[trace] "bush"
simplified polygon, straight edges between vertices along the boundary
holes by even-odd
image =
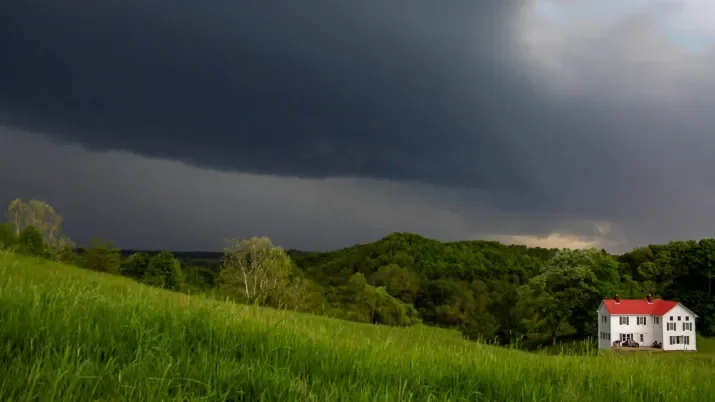
[[[92,239],[90,247],[84,249],[79,259],[80,265],[85,268],[96,271],[114,274],[120,274],[120,249],[114,248],[111,243],[102,241],[98,239]]]
[[[184,276],[180,266],[180,262],[176,259],[172,253],[167,251],[163,251],[150,258],[144,277],[144,282],[153,286],[174,290],[178,290],[180,286],[184,281]]]
[[[17,251],[23,254],[41,257],[45,257],[47,253],[45,244],[42,235],[38,230],[31,226],[29,226],[23,230],[17,240]]]
[[[133,278],[138,280],[143,278],[145,274],[148,267],[150,258],[148,254],[141,252],[131,254],[121,269],[122,275]]]
[[[405,303],[389,294],[384,287],[376,287],[368,284],[362,273],[356,273],[349,280],[347,284],[339,287],[333,296],[336,300],[333,307],[340,309],[329,311],[336,317],[354,321],[399,326],[410,326],[421,322],[419,314],[413,306]]]
[[[78,256],[74,251],[75,245],[73,241],[66,236],[62,235],[56,245],[56,247],[47,247],[47,257],[53,261],[76,265],[79,261]]]
[[[10,223],[0,223],[0,249],[5,248],[9,248],[13,246],[17,243],[17,236],[15,230]]]

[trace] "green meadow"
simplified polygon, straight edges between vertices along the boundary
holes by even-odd
[[[0,401],[169,401],[587,401],[707,401],[715,394],[715,342],[700,338],[698,353],[647,353],[579,355],[575,346],[562,345],[562,353],[529,352],[463,340],[459,332],[423,326],[400,328],[355,323],[310,315],[234,304],[152,288],[125,278],[90,271],[4,252],[0,253]]]

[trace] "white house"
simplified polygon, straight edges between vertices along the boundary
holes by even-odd
[[[659,343],[664,351],[683,350],[696,351],[696,328],[695,321],[698,316],[678,302],[655,299],[649,294],[646,299],[620,299],[619,294],[612,299],[603,299],[597,311],[598,315],[599,349],[607,349],[627,342],[631,339],[641,346],[653,346],[655,342]]]

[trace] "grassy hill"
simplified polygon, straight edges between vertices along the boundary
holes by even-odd
[[[597,356],[550,356],[464,341],[458,332],[428,327],[396,328],[346,322],[322,317],[225,303],[152,288],[122,278],[3,252],[0,256],[0,401],[58,400],[111,400],[152,401],[167,400],[284,401],[456,401],[460,400],[519,401],[709,401],[715,393],[715,356],[708,354],[632,354],[626,357],[604,354]]]

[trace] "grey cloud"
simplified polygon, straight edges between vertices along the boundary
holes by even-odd
[[[565,221],[552,216],[522,216],[489,207],[472,191],[424,185],[351,178],[311,179],[222,172],[198,168],[179,162],[149,158],[123,152],[90,152],[76,145],[58,144],[43,137],[0,127],[0,203],[5,206],[14,197],[43,199],[51,203],[65,217],[67,234],[83,245],[94,235],[107,239],[124,248],[166,248],[174,250],[221,250],[224,238],[267,235],[286,248],[321,250],[333,249],[360,242],[372,241],[394,231],[408,231],[443,240],[482,239],[513,233],[540,236],[554,229],[592,234],[588,222]],[[461,202],[468,197],[473,203],[467,206]]]
[[[504,115],[491,98],[517,92],[495,60],[504,59],[497,44],[508,41],[506,30],[499,28],[516,2],[455,2],[447,6],[428,1],[411,2],[409,7],[378,1],[340,3],[314,0],[293,4],[215,2],[198,7],[177,1],[170,9],[155,2],[123,2],[111,6],[94,2],[50,2],[42,5],[13,2],[2,11],[4,29],[11,33],[0,44],[12,64],[4,64],[0,73],[13,79],[3,81],[0,98],[6,112],[6,123],[55,135],[65,141],[77,141],[92,149],[119,149],[172,158],[221,169],[309,177],[355,176],[484,187],[528,187],[510,162],[492,157],[496,154],[508,156],[509,139],[491,132]],[[500,165],[500,174],[486,173],[494,165]]]
[[[389,180],[399,206],[408,194],[432,205],[414,214],[446,208],[465,222],[449,228],[427,220],[442,236],[493,233],[543,234],[556,230],[593,235],[593,222],[612,222],[629,245],[660,239],[709,235],[706,217],[715,198],[712,154],[715,139],[712,135],[715,80],[709,70],[715,53],[691,54],[671,44],[658,31],[655,12],[668,12],[665,6],[619,22],[604,21],[568,26],[552,24],[535,15],[532,1],[457,1],[448,5],[422,0],[407,5],[384,1],[336,2],[312,0],[289,5],[219,1],[197,7],[185,1],[172,2],[172,7],[149,1],[128,1],[112,4],[73,0],[62,2],[7,2],[0,5],[0,45],[9,63],[0,63],[0,97],[1,123],[98,150],[122,150],[224,171],[274,175],[304,178],[334,178],[328,183],[368,183],[387,192],[375,179]]]

